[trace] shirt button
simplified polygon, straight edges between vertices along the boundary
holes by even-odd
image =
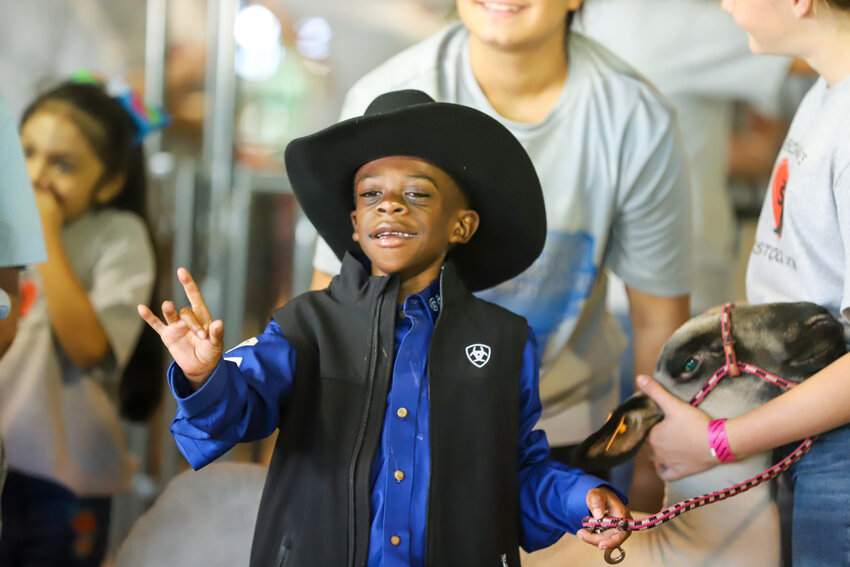
[[[400,470],[396,470],[394,474],[394,478],[398,481],[400,482],[404,480],[405,476],[404,472]]]
[[[398,417],[403,419],[407,417],[408,413],[407,409],[403,407],[402,407],[397,410],[397,415]]]
[[[391,544],[394,546],[398,546],[401,542],[401,538],[397,535],[393,535],[390,539]]]

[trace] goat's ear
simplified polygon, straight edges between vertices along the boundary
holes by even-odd
[[[573,455],[574,462],[581,468],[594,469],[605,469],[625,462],[634,457],[652,427],[663,419],[663,414],[657,404],[644,394],[638,392],[616,408],[604,425],[575,448]]]

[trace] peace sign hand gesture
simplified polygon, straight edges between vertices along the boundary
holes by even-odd
[[[178,268],[177,274],[192,307],[183,307],[178,314],[172,301],[163,301],[162,312],[165,320],[164,324],[146,305],[138,305],[137,309],[139,314],[153,330],[157,332],[168,350],[194,389],[200,388],[210,376],[220,360],[223,350],[223,322],[219,320],[212,320],[199,289],[189,272],[184,268]]]

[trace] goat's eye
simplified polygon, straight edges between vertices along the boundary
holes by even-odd
[[[685,361],[684,366],[684,371],[689,373],[695,371],[698,366],[698,362],[696,358],[691,357]]]

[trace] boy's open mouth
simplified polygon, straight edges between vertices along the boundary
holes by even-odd
[[[418,234],[402,232],[394,231],[381,231],[370,236],[375,239],[403,238],[407,239],[415,238]]]
[[[412,239],[418,237],[419,233],[409,231],[406,227],[401,224],[395,223],[381,223],[370,232],[369,236],[371,239],[385,241]]]

